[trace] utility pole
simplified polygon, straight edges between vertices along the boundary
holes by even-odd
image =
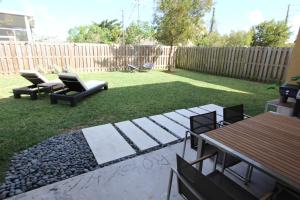
[[[288,21],[290,9],[290,4],[288,4],[286,16],[285,20],[285,24],[288,24]]]
[[[136,0],[137,4],[137,22],[139,25],[140,21],[140,0]]]
[[[213,7],[213,11],[211,20],[210,25],[209,33],[213,32],[213,30],[215,23],[215,7]]]
[[[122,45],[125,45],[125,30],[124,26],[125,22],[124,21],[124,11],[122,8]]]

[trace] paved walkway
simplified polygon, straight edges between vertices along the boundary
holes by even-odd
[[[106,167],[102,168],[59,182],[30,191],[11,198],[11,200],[84,200],[97,200],[101,199],[114,200],[116,199],[121,200],[162,200],[166,199],[167,186],[170,171],[170,167],[176,167],[176,153],[181,154],[183,146],[183,142],[171,145],[158,150],[116,163]],[[258,171],[254,170],[251,183],[246,188],[259,197],[264,193],[272,188],[274,183],[272,179]],[[184,200],[177,194],[177,186],[176,179],[174,179],[172,190],[172,200]],[[196,156],[196,152],[187,147],[186,159],[190,161],[195,160]],[[212,169],[212,164],[209,160],[205,160],[203,168],[203,173],[209,173]],[[242,174],[246,171],[247,165],[242,163],[235,166],[235,170]],[[241,185],[244,186],[239,180],[227,173],[232,178]]]
[[[182,109],[158,115],[120,122],[113,124],[108,124],[82,129],[83,133],[99,165],[102,165],[125,157],[134,155],[159,146],[161,147],[184,138],[186,130],[188,130],[190,125],[189,117],[194,115],[206,113],[212,111],[217,111],[219,121],[223,119],[222,114],[223,107],[213,104],[208,104],[208,105],[186,109]]]
[[[41,200],[60,199],[64,200],[95,199],[152,199],[157,200],[166,198],[167,186],[170,168],[176,166],[176,153],[181,154],[183,146],[182,142],[175,143],[184,137],[186,131],[189,127],[189,116],[205,113],[216,110],[218,115],[218,120],[222,120],[222,107],[212,104],[208,105],[186,109],[182,109],[158,115],[147,117],[112,124],[108,124],[82,129],[83,133],[99,165],[105,165],[110,162],[118,161],[119,159],[124,160],[105,167],[59,182],[24,193],[14,197],[12,199],[32,200],[37,199]],[[253,178],[254,188],[251,184],[247,187],[259,196],[265,190],[269,189],[273,183],[271,179],[255,170]],[[187,160],[194,160],[196,157],[196,152],[187,147]],[[183,199],[177,195],[176,183],[175,178],[172,195],[172,199]],[[212,168],[212,164],[207,160],[204,165],[204,173],[208,173]],[[237,166],[236,170],[244,173],[246,166]],[[125,159],[143,152],[146,153],[130,159]]]

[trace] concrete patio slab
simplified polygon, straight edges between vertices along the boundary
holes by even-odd
[[[143,118],[139,118],[132,121],[138,125],[150,135],[157,139],[157,140],[163,144],[169,143],[178,139],[179,138],[177,138],[162,128],[150,120],[145,117]]]
[[[137,200],[141,199],[146,200],[162,200],[166,199],[168,180],[171,166],[176,168],[176,153],[180,154],[182,152],[183,144],[179,143],[142,155],[84,174],[59,182],[21,194],[10,199],[15,200],[50,200],[54,199],[65,200],[80,200],[84,199],[93,200],[103,199],[112,200],[116,199],[125,200]],[[260,197],[267,192],[271,190],[274,185],[274,180],[259,171],[254,170],[252,180],[247,186],[242,183],[236,178],[225,172],[232,179],[243,187],[255,194],[255,196]],[[182,200],[183,198],[177,194],[177,179],[173,177],[173,182],[171,196],[171,200]],[[196,156],[196,152],[187,147],[185,159],[189,161],[195,160]],[[203,173],[206,174],[212,171],[212,164],[210,160],[205,160],[203,167]],[[243,174],[247,168],[245,162],[233,167],[234,169]]]
[[[134,143],[140,150],[144,150],[160,145],[156,142],[146,134],[139,128],[131,122],[129,121],[124,121],[114,124]]]
[[[196,113],[200,114],[204,114],[210,112],[212,112],[207,110],[206,110],[199,107],[195,107],[187,109],[190,110]],[[216,118],[217,122],[219,122],[223,121],[223,116],[217,115]]]
[[[175,112],[168,112],[170,113],[166,113],[162,114],[169,118],[179,123],[180,124],[181,124],[185,127],[189,129],[190,127],[190,123],[189,118],[183,116]]]
[[[114,160],[131,155],[136,153],[135,151],[126,141],[112,125],[113,124],[105,124],[107,125],[102,125],[88,128],[82,129],[82,131],[99,165]]]
[[[198,114],[196,113],[186,109],[178,109],[180,110],[176,110],[175,112],[180,114],[188,118],[192,116],[194,116]]]
[[[194,108],[190,108],[187,110],[191,110],[191,111],[196,113],[199,114],[204,114],[210,112],[208,111],[198,107],[192,107]]]
[[[218,105],[212,104],[208,104],[206,105],[200,106],[200,108],[210,111],[216,111],[217,115],[223,116],[223,109],[224,107]]]
[[[188,129],[178,124],[166,117],[162,115],[154,115],[156,116],[151,116],[149,117],[157,123],[164,127],[177,136],[181,138],[183,138],[185,137],[185,133]]]

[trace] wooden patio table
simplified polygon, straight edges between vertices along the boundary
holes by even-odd
[[[279,183],[283,184],[300,193],[300,119],[292,117],[284,116],[275,113],[269,112],[258,115],[230,125],[225,126],[201,135],[201,139],[199,139],[199,146],[197,156],[198,158],[202,156],[204,142],[206,142],[217,147],[221,150],[237,157],[276,179]]]

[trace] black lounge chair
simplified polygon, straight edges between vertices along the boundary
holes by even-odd
[[[195,161],[189,163],[178,155],[176,155],[177,161],[177,169],[171,168],[169,180],[167,196],[167,200],[170,200],[173,176],[175,174],[177,178],[178,189],[178,193],[185,199],[192,200],[222,200],[254,200],[259,199],[239,185],[223,174],[217,171],[214,164],[214,170],[209,175],[205,175],[193,166],[198,163],[202,163],[207,158],[215,157],[215,163],[217,159],[217,152],[214,152]],[[261,199],[266,199],[267,196],[263,196]]]
[[[30,95],[31,100],[36,100],[38,97],[38,93],[44,92],[45,93],[51,93],[58,90],[63,89],[64,85],[60,80],[56,80],[50,81],[48,80],[43,76],[39,73],[35,71],[25,70],[20,70],[20,75],[32,83],[32,85],[27,86],[19,88],[13,89],[14,98],[21,98],[21,95],[26,94],[26,95]]]
[[[107,90],[108,88],[108,83],[104,81],[94,81],[96,80],[84,82],[80,80],[80,79],[76,74],[66,73],[62,73],[60,74],[59,75],[59,79],[65,84],[65,88],[62,90],[55,92],[50,95],[51,103],[52,104],[57,104],[58,100],[69,101],[71,106],[76,106],[79,101],[88,96],[98,92],[102,90]]]

